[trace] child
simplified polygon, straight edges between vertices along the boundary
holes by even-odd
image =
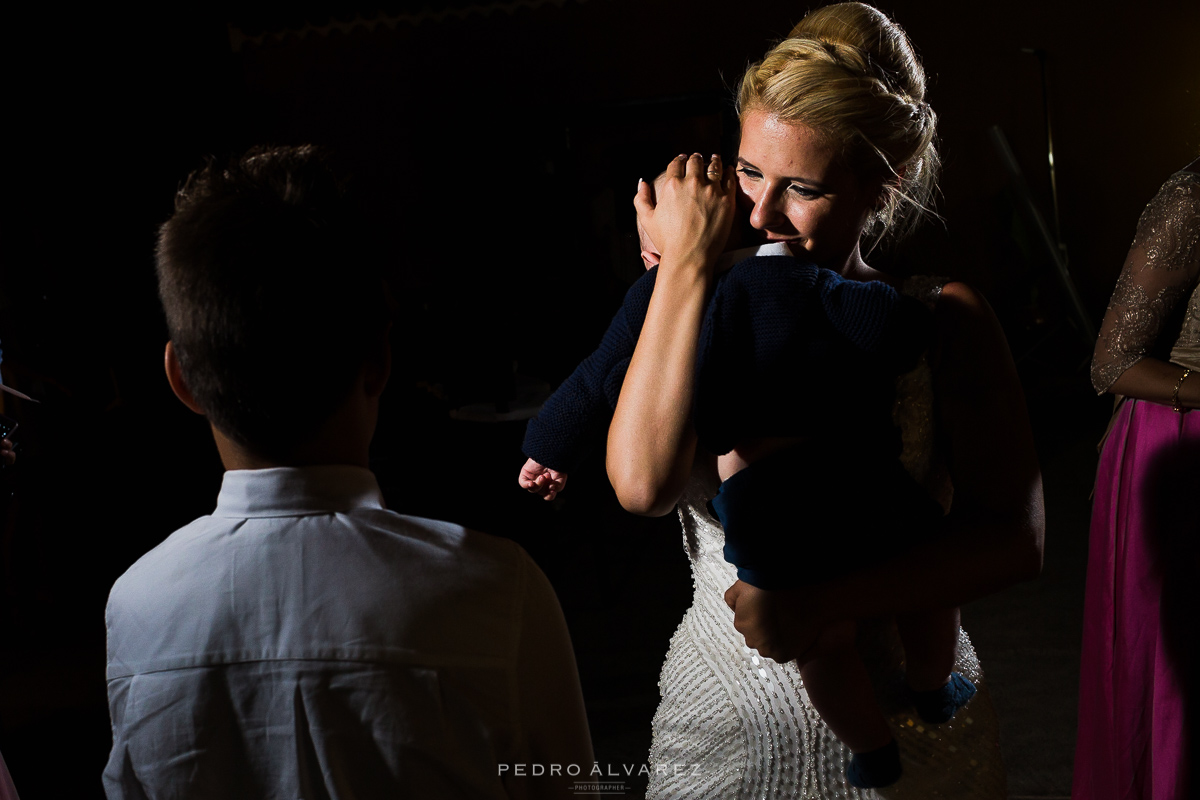
[[[859,283],[796,259],[783,244],[725,255],[732,267],[720,272],[702,324],[692,418],[701,447],[718,456],[736,450],[744,465],[725,479],[710,506],[725,527],[725,555],[743,581],[765,589],[782,589],[826,580],[895,556],[935,530],[943,511],[901,467],[899,438],[891,420],[895,377],[915,366],[932,333],[932,317],[923,305],[881,282]],[[523,447],[528,457],[518,482],[549,500],[564,488],[568,474],[589,442],[603,437],[653,292],[655,268],[633,285],[596,352],[582,363],[530,422]],[[884,787],[900,777],[900,764],[894,740],[882,747],[861,744],[890,737],[853,644],[853,626],[835,632],[840,645],[804,666],[805,683],[825,720],[856,754],[846,774],[857,787]],[[947,680],[941,688],[913,695],[919,712],[928,722],[944,722],[975,693],[974,685],[951,670],[957,633],[957,610],[925,614],[904,632],[910,670],[935,671]],[[818,537],[794,530],[796,499],[829,512]],[[646,263],[656,262],[653,245],[640,230]]]

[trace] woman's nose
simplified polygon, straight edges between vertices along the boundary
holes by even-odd
[[[767,230],[777,227],[781,218],[785,218],[780,200],[775,192],[768,190],[763,190],[757,198],[753,198],[754,203],[749,220],[752,227],[757,230]]]

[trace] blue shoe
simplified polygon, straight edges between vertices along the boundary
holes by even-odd
[[[946,686],[931,691],[921,692],[911,691],[911,698],[918,714],[924,722],[934,724],[948,722],[977,692],[976,686],[959,672],[952,672]]]
[[[897,742],[893,740],[884,746],[868,752],[853,754],[845,773],[848,782],[855,787],[865,789],[886,787],[894,783],[900,778],[902,771]]]

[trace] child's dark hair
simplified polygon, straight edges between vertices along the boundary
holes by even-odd
[[[172,340],[186,385],[211,422],[227,436],[261,456],[284,455],[312,436],[344,399],[363,365],[381,353],[389,314],[380,273],[338,181],[321,152],[310,146],[253,149],[224,166],[212,161],[190,175],[176,198],[174,215],[160,228],[156,256],[159,290]]]

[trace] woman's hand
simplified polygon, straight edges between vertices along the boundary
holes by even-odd
[[[804,590],[791,590],[780,592],[763,590],[739,580],[726,591],[724,597],[726,603],[734,612],[734,628],[745,637],[746,645],[756,650],[763,656],[781,663],[794,660],[802,660],[815,644],[819,630],[813,617],[790,613],[795,609],[803,606],[803,601],[792,596]]]
[[[675,268],[711,269],[724,248],[731,229],[735,208],[735,178],[733,169],[725,169],[719,156],[714,155],[706,166],[700,153],[689,156],[681,155],[672,161],[663,175],[652,185],[642,181],[634,200],[640,230],[646,240],[652,241],[660,258],[660,269]]]
[[[853,645],[856,625],[852,620],[829,620],[822,612],[821,594],[818,587],[768,591],[739,580],[725,592],[725,602],[734,612],[734,628],[745,637],[747,646],[756,649],[760,655],[780,663],[794,661],[799,668],[811,659]]]

